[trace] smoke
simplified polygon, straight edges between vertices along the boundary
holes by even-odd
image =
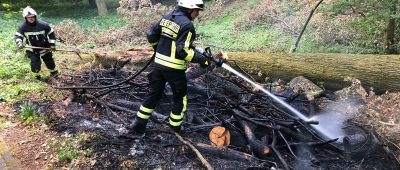
[[[357,114],[360,103],[355,99],[343,99],[345,100],[341,100],[330,103],[323,109],[323,111],[314,116],[310,118],[312,120],[319,121],[319,125],[313,125],[315,129],[330,139],[338,138],[341,140],[344,135],[345,137],[345,131],[344,133],[343,126],[344,122],[353,117],[356,112]]]
[[[299,158],[293,163],[294,169],[299,170],[305,170],[316,169],[314,168],[313,168],[311,160],[312,160],[313,155],[310,151],[310,149],[308,146],[304,145],[300,145],[300,146],[296,148],[296,154]]]

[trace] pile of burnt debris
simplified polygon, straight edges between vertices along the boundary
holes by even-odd
[[[118,67],[109,69],[91,69],[76,75],[62,75],[58,89],[71,91],[71,95],[63,101],[69,110],[68,114],[62,118],[53,117],[53,129],[67,133],[75,133],[79,131],[90,132],[96,134],[92,139],[82,144],[80,149],[89,149],[93,152],[90,163],[82,163],[76,166],[83,168],[139,168],[198,169],[202,167],[220,169],[344,169],[400,169],[399,163],[372,132],[350,121],[343,121],[341,128],[346,135],[333,138],[316,128],[337,121],[328,117],[328,121],[303,120],[274,101],[268,96],[237,77],[215,68],[204,69],[196,67],[190,67],[187,72],[188,82],[188,106],[183,125],[185,130],[179,135],[170,130],[167,124],[172,93],[168,86],[149,123],[144,137],[131,136],[126,128],[134,118],[143,98],[149,90],[147,76],[150,70],[146,67],[123,69],[124,63]],[[330,109],[339,114],[349,114],[357,109],[353,102],[342,102],[339,107],[352,109],[338,109],[331,105],[341,100],[336,94],[322,89],[303,77],[298,77],[287,83],[276,81],[260,85],[291,105],[308,118],[324,114]]]

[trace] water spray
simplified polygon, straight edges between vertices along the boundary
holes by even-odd
[[[276,102],[283,106],[287,109],[293,114],[303,121],[311,124],[314,129],[320,132],[324,135],[324,137],[332,139],[340,137],[344,134],[339,133],[335,133],[338,135],[333,135],[327,129],[321,126],[318,126],[319,122],[307,117],[303,114],[287,103],[270,92],[258,84],[239,72],[231,67],[220,59],[212,56],[211,50],[208,46],[205,50],[205,55],[207,59],[213,62],[219,67],[221,67],[234,74],[238,76],[266,94]]]
[[[294,108],[276,96],[267,90],[265,89],[255,82],[251,80],[247,77],[231,67],[227,64],[222,61],[222,60],[212,56],[211,50],[208,46],[205,50],[206,58],[211,61],[215,63],[219,67],[221,67],[234,74],[240,77],[252,85],[266,94],[274,100],[289,110],[298,117],[302,120],[307,122],[311,120],[305,116]]]

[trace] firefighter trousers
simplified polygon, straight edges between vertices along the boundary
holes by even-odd
[[[165,89],[165,85],[167,82],[170,86],[173,93],[173,103],[171,112],[169,116],[169,122],[171,126],[177,127],[181,125],[183,121],[184,115],[186,111],[187,99],[186,95],[187,93],[187,81],[185,72],[180,70],[174,71],[160,70],[156,68],[148,75],[150,86],[150,91],[147,95],[138,112],[137,113],[137,117],[146,120],[148,120],[158,103]]]
[[[39,73],[41,69],[41,59],[43,60],[46,66],[50,71],[50,72],[54,72],[56,67],[55,64],[54,60],[52,56],[52,52],[43,53],[27,51],[26,54],[30,59],[31,71],[34,73]]]

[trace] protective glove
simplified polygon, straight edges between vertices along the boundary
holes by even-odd
[[[25,48],[24,47],[24,46],[22,42],[23,41],[19,41],[18,43],[17,41],[17,45],[19,49]]]
[[[56,51],[56,45],[54,44],[50,44],[51,51]]]
[[[210,47],[207,47],[205,50],[205,52],[203,54],[208,61],[211,61],[215,63],[217,67],[221,67],[223,63],[224,62],[220,59],[212,56],[212,55]]]
[[[200,62],[200,67],[202,68],[206,68],[211,64],[208,62],[209,61],[204,58],[204,61]]]
[[[157,50],[157,45],[153,45],[152,47],[155,53]]]

